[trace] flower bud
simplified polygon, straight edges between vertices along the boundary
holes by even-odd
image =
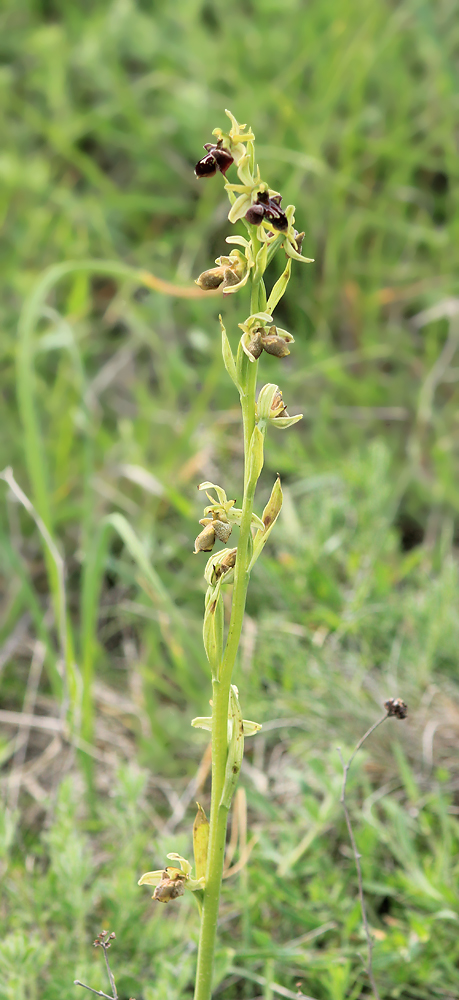
[[[196,878],[204,877],[206,872],[209,833],[210,825],[204,810],[201,805],[197,803],[198,809],[193,826],[193,840]]]
[[[224,557],[220,561],[214,568],[214,574],[215,580],[224,575],[234,568],[236,562],[237,548],[226,550]]]

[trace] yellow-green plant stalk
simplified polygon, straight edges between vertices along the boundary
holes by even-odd
[[[202,273],[196,282],[203,291],[221,288],[224,296],[250,287],[250,314],[239,326],[242,332],[235,357],[221,318],[223,363],[240,396],[244,442],[244,481],[242,507],[237,509],[221,486],[205,481],[199,488],[205,490],[210,503],[204,510],[202,529],[195,542],[195,553],[212,552],[217,539],[227,545],[234,527],[240,529],[236,546],[223,548],[208,558],[204,576],[208,585],[205,601],[203,640],[212,676],[212,717],[194,719],[192,725],[212,731],[212,786],[209,824],[201,807],[195,822],[194,833],[196,878],[191,878],[191,865],[176,855],[167,856],[180,861],[181,866],[145,874],[139,882],[156,885],[155,898],[163,903],[178,897],[187,887],[196,893],[201,913],[201,924],[194,1000],[210,1000],[220,892],[224,859],[228,813],[242,763],[245,737],[254,734],[262,727],[242,718],[237,688],[232,679],[242,629],[250,571],[261,553],[281,509],[282,492],[279,478],[275,481],[269,501],[260,517],[254,510],[256,486],[262,469],[265,434],[270,424],[283,430],[301,419],[301,415],[289,416],[278,384],[268,383],[257,393],[258,362],[264,352],[281,359],[290,353],[293,336],[277,326],[272,315],[288,284],[293,260],[312,262],[300,253],[304,234],[295,231],[295,206],[281,207],[281,196],[262,179],[255,157],[254,133],[226,111],[231,123],[230,131],[214,130],[215,142],[206,144],[206,155],[195,167],[198,178],[226,173],[234,163],[239,181],[224,183],[231,205],[228,217],[231,223],[244,222],[248,236],[231,236],[225,241],[235,248],[216,259],[216,266]],[[264,279],[265,270],[277,251],[287,256],[285,269],[267,297]],[[226,637],[224,631],[223,588],[232,585],[231,615]]]

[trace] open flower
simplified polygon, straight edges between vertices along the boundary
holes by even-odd
[[[269,422],[279,429],[286,429],[302,419],[303,414],[298,414],[294,416],[289,415],[285,404],[282,398],[282,393],[278,386],[274,384],[266,384],[260,391],[257,403],[257,419],[258,425]]]
[[[280,207],[281,195],[261,180],[259,169],[253,175],[250,164],[250,158],[247,153],[241,160],[238,169],[238,175],[242,183],[226,183],[225,188],[234,200],[228,215],[229,221],[233,223],[245,217],[252,224],[260,223],[264,220],[275,227],[277,219],[279,229],[286,229],[288,224],[286,217]]]
[[[245,215],[245,220],[252,224],[259,225],[262,221],[266,221],[276,230],[282,232],[286,231],[289,225],[287,217],[281,207],[281,203],[282,199],[280,194],[270,196],[267,191],[259,191],[257,194],[257,200],[248,210]]]
[[[217,144],[211,143],[204,144],[204,147],[207,151],[206,155],[196,164],[195,173],[198,179],[214,176],[218,169],[225,176],[230,165],[235,161],[229,150],[223,146],[223,141],[220,140]]]
[[[233,524],[240,526],[242,518],[242,509],[235,507],[235,500],[228,500],[225,491],[217,485],[207,481],[199,485],[199,490],[205,490],[208,498],[212,503],[204,508],[204,516],[199,522],[203,527],[203,531],[196,537],[194,554],[211,551],[217,538],[225,544],[231,533]],[[218,576],[234,567],[234,562],[223,562],[222,567],[215,575],[212,571],[212,576]],[[252,525],[259,528],[261,522],[257,515],[252,514]],[[219,552],[215,558],[221,561],[225,553],[237,550],[225,550]],[[215,490],[217,500],[207,491],[210,489]]]
[[[205,884],[204,876],[196,880],[191,877],[192,866],[187,860],[175,853],[167,854],[168,859],[180,862],[180,868],[168,866],[164,869],[145,873],[138,881],[138,885],[148,884],[156,886],[152,898],[162,903],[166,903],[184,894],[185,888],[194,891],[203,889]]]

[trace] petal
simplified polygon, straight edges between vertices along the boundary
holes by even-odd
[[[305,257],[297,252],[287,238],[284,243],[284,248],[287,255],[298,261],[303,262],[309,263],[314,262],[314,259],[310,259]]]
[[[205,481],[198,486],[198,490],[206,490],[206,492],[210,489],[215,489],[219,501],[222,505],[227,501],[227,497],[226,493],[222,488],[215,484],[208,481]],[[211,497],[208,498],[214,503],[214,499]]]
[[[228,218],[230,222],[234,223],[240,219],[243,218],[251,204],[251,198],[246,194],[241,194],[236,200],[232,206],[228,214]]]
[[[236,192],[245,193],[249,195],[252,191],[253,184],[238,184],[227,182],[225,185],[225,190],[228,192]]]
[[[212,728],[212,717],[195,717],[191,722],[192,727],[196,728],[200,728],[211,732]]]
[[[237,284],[231,285],[227,285],[223,282],[221,287],[224,296],[231,294],[237,291],[241,288],[247,283],[249,275],[249,269],[248,268],[245,274]]]
[[[303,418],[303,414],[299,414],[291,417],[275,417],[270,419],[271,424],[279,429],[285,429],[291,426],[296,423]]]
[[[187,880],[186,887],[192,891],[201,890],[205,888],[205,877],[203,876],[198,879],[194,879],[190,878]]]
[[[250,720],[243,720],[243,728],[244,736],[250,736],[254,735],[261,730],[263,724],[259,724]]]
[[[166,855],[168,859],[178,861],[180,862],[181,869],[185,874],[189,875],[192,869],[192,867],[189,861],[176,853],[170,853]]]
[[[241,339],[241,345],[244,352],[252,363],[255,363],[255,358],[253,354],[248,350],[248,345],[251,341],[250,333],[245,332]]]
[[[162,880],[163,876],[164,869],[160,870],[145,873],[138,881],[138,885],[148,884],[149,885],[156,885]]]
[[[250,245],[249,241],[247,241],[244,237],[240,236],[231,236],[226,238],[225,242],[229,244],[239,245],[247,249]]]
[[[290,343],[294,343],[294,339],[292,334],[285,330],[281,328],[276,327],[277,333],[277,335],[282,337],[286,342]]]
[[[248,154],[241,158],[237,166],[237,170],[238,176],[242,183],[250,189],[257,185],[257,180],[252,175],[250,168],[250,158]]]

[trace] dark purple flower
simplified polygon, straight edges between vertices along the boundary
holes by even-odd
[[[218,169],[224,176],[230,165],[235,161],[230,152],[220,144],[207,143],[203,146],[207,151],[207,155],[198,162],[195,168],[195,173],[198,178],[213,176]]]

